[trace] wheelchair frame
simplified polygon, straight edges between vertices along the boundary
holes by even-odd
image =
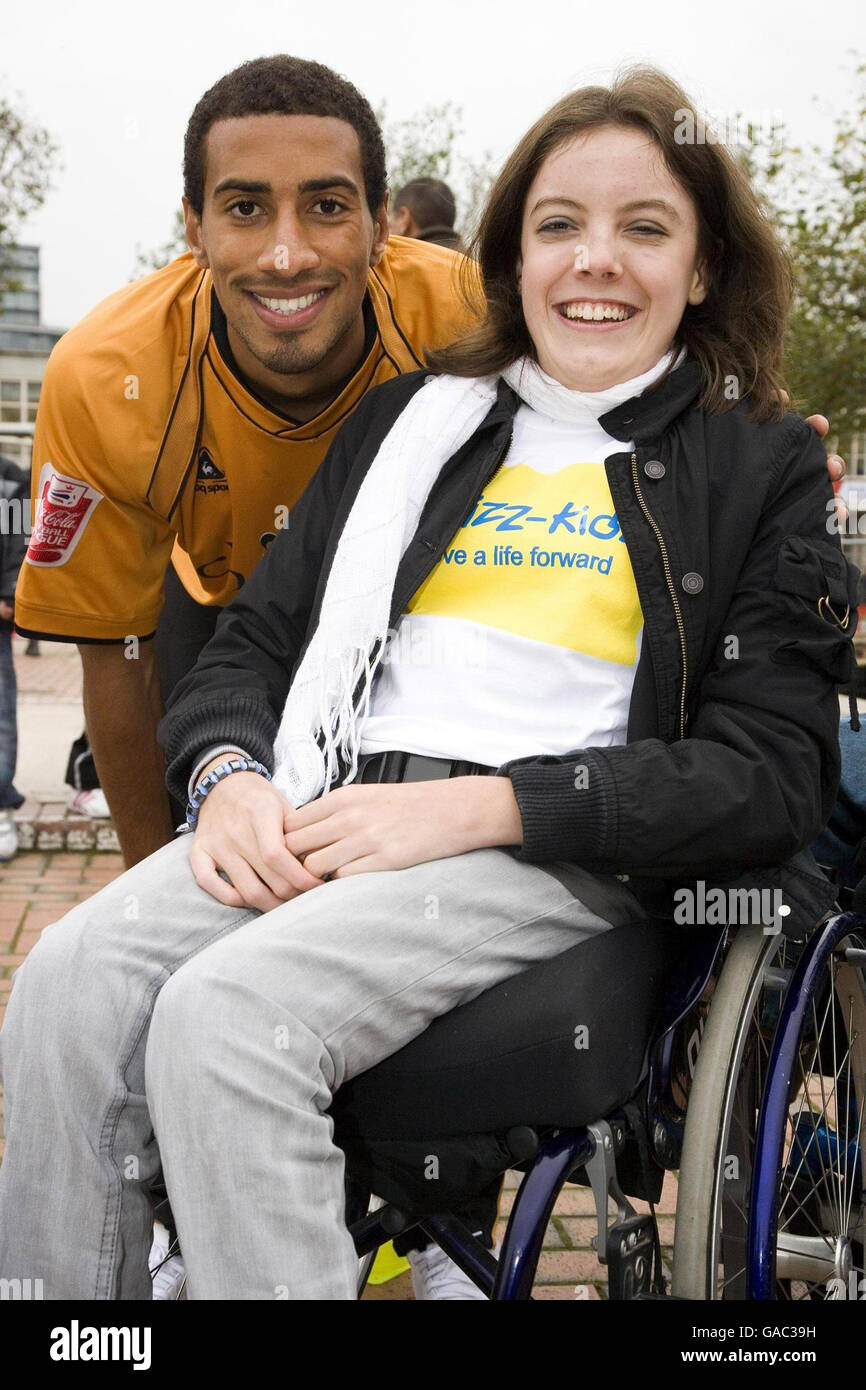
[[[652,1189],[651,1167],[679,1171],[671,1290],[680,1299],[808,1297],[864,1298],[866,1288],[866,916],[837,904],[804,944],[796,946],[756,925],[702,935],[648,1051],[641,1106],[633,1102],[583,1128],[538,1132],[527,1124],[506,1135],[512,1165],[524,1171],[498,1259],[449,1211],[425,1215],[382,1203],[371,1210],[371,1194],[347,1173],[346,1219],[360,1260],[359,1293],[363,1291],[377,1249],[394,1236],[418,1225],[494,1301],[529,1300],[547,1226],[557,1199],[566,1182],[587,1182],[594,1193],[598,1226],[595,1251],[608,1272],[608,1297],[621,1300],[666,1296],[655,1213],[638,1214],[623,1191],[617,1166],[630,1142],[637,1142],[644,1189]],[[813,1108],[816,1089],[825,1110],[817,1123]],[[850,904],[851,890],[841,889],[839,900]],[[829,1234],[818,1227],[819,1220],[837,1227]],[[793,1219],[782,1219],[793,1195]],[[609,1200],[618,1208],[609,1222]]]
[[[639,1141],[643,1171],[649,1141],[654,1163],[680,1170],[671,1295],[680,1298],[863,1297],[866,1235],[866,916],[838,908],[824,919],[801,947],[752,925],[701,943],[691,979],[674,999],[649,1052],[642,1125],[633,1104],[582,1129],[537,1133],[529,1126],[508,1132],[513,1165],[524,1170],[498,1260],[449,1211],[431,1216],[398,1210],[390,1203],[368,1212],[369,1194],[347,1181],[347,1220],[362,1262],[359,1290],[363,1288],[378,1247],[398,1233],[419,1225],[492,1300],[529,1300],[546,1228],[560,1191],[568,1181],[588,1181],[595,1195],[598,1234],[593,1244],[608,1273],[608,1296],[617,1299],[659,1297],[665,1288],[655,1216],[636,1213],[620,1185],[616,1167],[628,1136]],[[674,1057],[690,1053],[682,1037],[712,993],[692,1078],[675,1077]],[[832,1062],[822,1060],[826,1042],[817,1017],[832,1028]],[[779,1217],[792,1191],[796,1197],[792,1230]],[[819,1124],[815,1116],[810,1089],[819,1090],[826,1109]],[[839,1066],[835,1036],[845,1028],[851,1033]],[[840,968],[848,991],[847,1022],[837,983]],[[671,1095],[684,1080],[688,1106]],[[789,1114],[802,1090],[796,1127]],[[616,1219],[609,1223],[609,1199],[617,1202]],[[811,1191],[802,1193],[811,1172],[818,1173]],[[836,1226],[833,1232],[818,1230],[819,1220]]]

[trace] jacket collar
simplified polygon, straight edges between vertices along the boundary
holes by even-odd
[[[657,439],[672,421],[696,399],[703,387],[703,374],[698,362],[689,356],[681,366],[675,370],[657,386],[643,394],[622,403],[599,418],[599,423],[610,436],[624,442],[633,440],[636,444]],[[484,422],[485,426],[492,426],[513,418],[522,403],[512,388],[500,377],[497,384],[496,400]]]
[[[657,439],[677,416],[693,402],[703,388],[703,374],[699,363],[693,357],[687,357],[686,361],[659,384],[642,395],[622,403],[599,418],[599,423],[610,436],[624,442],[632,440],[637,444]]]

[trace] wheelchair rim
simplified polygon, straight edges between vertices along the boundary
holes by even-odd
[[[674,1296],[699,1300],[735,1297],[745,1282],[748,1204],[743,1186],[749,1179],[755,1113],[749,1118],[748,1099],[740,1083],[744,1056],[753,1068],[754,1085],[758,1086],[768,1046],[754,1024],[767,971],[782,948],[783,937],[765,934],[759,926],[741,926],[725,957],[712,1000],[696,1064],[688,1105],[678,1189],[672,1288]],[[739,1160],[739,1170],[733,1176],[725,1164],[731,1156]],[[730,1151],[732,1127],[739,1147],[733,1156]]]
[[[749,1238],[750,1296],[760,1299],[857,1299],[866,1295],[866,981],[862,966],[845,956],[854,930],[863,920],[844,913],[827,924],[804,952],[787,993],[774,1042],[769,1080],[759,1116]]]

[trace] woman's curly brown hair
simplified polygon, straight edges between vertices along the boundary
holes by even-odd
[[[722,412],[747,397],[754,419],[778,418],[783,412],[781,367],[784,336],[794,291],[789,259],[744,171],[721,143],[687,137],[706,130],[687,95],[677,83],[655,68],[639,66],[621,72],[611,87],[584,87],[560,100],[524,136],[496,179],[469,252],[479,263],[465,266],[465,296],[477,305],[479,267],[487,306],[482,323],[456,344],[428,356],[432,367],[461,376],[481,376],[499,372],[521,354],[536,355],[523,316],[517,271],[524,206],[530,186],[547,157],[558,148],[596,128],[618,126],[646,131],[659,148],[670,172],[692,200],[698,220],[698,259],[703,263],[708,293],[702,304],[686,306],[676,337],[702,366],[705,383],[700,405],[709,412]]]

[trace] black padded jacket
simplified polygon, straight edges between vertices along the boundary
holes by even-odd
[[[724,414],[709,415],[698,407],[703,377],[691,358],[653,389],[600,417],[610,436],[636,446],[609,455],[604,466],[636,581],[645,627],[630,703],[626,744],[514,759],[496,770],[511,779],[523,823],[523,844],[509,851],[522,861],[579,863],[594,872],[622,874],[651,912],[668,913],[674,889],[780,889],[788,911],[780,923],[786,934],[801,936],[833,905],[834,891],[806,848],[830,816],[840,777],[838,686],[853,679],[857,569],[844,557],[831,520],[833,496],[823,448],[808,424],[789,412],[781,422],[754,423],[743,401]],[[346,424],[275,542],[219,621],[195,668],[176,690],[160,729],[172,793],[185,801],[187,777],[202,751],[218,743],[234,743],[273,768],[273,743],[291,678],[313,632],[335,547],[357,491],[387,431],[426,377],[418,371],[369,392]],[[442,554],[508,451],[518,399],[501,381],[495,403],[476,433],[443,467],[397,571],[389,626],[394,629],[408,602]]]

